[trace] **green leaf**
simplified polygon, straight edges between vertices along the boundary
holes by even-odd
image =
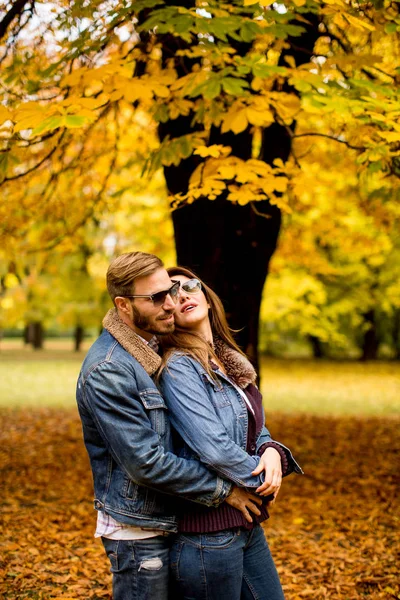
[[[385,32],[389,34],[394,33],[396,32],[398,27],[396,23],[390,22],[392,23],[387,23],[385,27]]]
[[[237,79],[232,77],[227,77],[222,79],[221,83],[223,88],[225,92],[232,95],[237,96],[243,95],[245,88],[249,87],[247,82],[241,79]]]
[[[242,40],[248,43],[252,42],[255,38],[260,32],[261,30],[260,26],[257,23],[250,21],[245,20],[240,29],[240,36]]]
[[[63,126],[64,122],[64,117],[60,115],[48,117],[39,125],[32,131],[32,135],[38,135],[42,133],[56,129],[59,127]]]
[[[72,115],[66,115],[64,118],[64,123],[67,128],[77,128],[81,127],[91,120],[88,116]],[[93,120],[95,117],[95,115],[93,115]]]
[[[213,79],[205,83],[204,86],[203,96],[208,99],[212,99],[216,97],[220,94],[221,90],[221,83],[218,79]]]
[[[194,25],[194,18],[189,15],[182,15],[175,19],[173,23],[174,27],[174,32],[177,34],[182,34],[187,33],[191,31]]]
[[[287,75],[288,69],[284,67],[277,66],[264,64],[260,63],[257,63],[252,66],[253,76],[261,78],[268,78],[276,74]]]
[[[169,113],[167,105],[163,103],[159,103],[157,104],[156,105],[156,109],[154,113],[154,117],[157,122],[166,123],[169,119]]]

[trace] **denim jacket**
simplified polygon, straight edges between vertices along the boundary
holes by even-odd
[[[173,509],[174,499],[165,494],[178,494],[182,497],[210,506],[216,506],[224,500],[231,490],[231,484],[213,473],[197,460],[185,460],[172,453],[172,440],[167,408],[161,395],[151,377],[160,364],[160,357],[120,319],[114,308],[107,315],[103,323],[106,328],[89,351],[84,361],[77,385],[77,401],[83,429],[84,440],[89,456],[94,480],[95,508],[104,511],[120,522],[131,525],[167,531],[176,531],[176,517]]]
[[[180,455],[186,458],[197,458],[224,477],[240,485],[250,488],[258,487],[262,483],[263,474],[256,477],[250,474],[259,463],[258,451],[264,443],[273,441],[282,447],[288,460],[287,475],[293,472],[302,473],[301,469],[293,457],[289,449],[272,439],[268,429],[264,426],[257,436],[257,441],[253,457],[246,452],[248,421],[248,412],[246,402],[240,389],[253,380],[243,376],[243,367],[253,369],[249,362],[238,353],[229,349],[222,358],[227,359],[223,365],[232,371],[232,358],[234,363],[233,368],[239,376],[235,379],[243,384],[238,386],[220,370],[215,371],[217,378],[212,378],[200,363],[191,357],[180,352],[175,352],[169,360],[160,378],[160,388],[170,412],[171,423],[181,436],[183,443]]]

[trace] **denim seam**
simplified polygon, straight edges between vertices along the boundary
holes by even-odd
[[[250,582],[246,576],[246,575],[243,571],[243,578],[246,583],[247,584],[252,595],[254,599],[255,600],[259,600],[259,596],[256,593],[253,587]]]

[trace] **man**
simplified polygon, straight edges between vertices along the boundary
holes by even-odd
[[[198,461],[181,459],[172,453],[171,433],[164,401],[151,378],[162,361],[153,348],[153,337],[173,331],[175,306],[179,293],[179,284],[171,281],[160,259],[152,255],[136,252],[119,256],[110,264],[107,274],[107,287],[115,307],[108,312],[103,322],[104,330],[86,355],[77,384],[77,401],[82,423],[84,439],[91,463],[94,482],[95,507],[98,511],[96,536],[101,537],[111,564],[114,600],[142,599],[167,600],[169,533],[176,531],[177,522],[172,494],[210,506],[216,506],[225,500],[242,511],[251,522],[248,510],[259,515],[257,505],[260,500],[217,476]]]

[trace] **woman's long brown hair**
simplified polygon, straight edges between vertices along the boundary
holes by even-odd
[[[160,344],[163,350],[163,355],[162,364],[158,373],[158,377],[166,365],[171,354],[177,350],[181,351],[191,356],[196,360],[204,367],[211,377],[215,378],[214,373],[209,363],[210,359],[218,360],[213,347],[198,333],[176,326],[173,333],[165,335],[159,337]],[[175,275],[183,275],[190,279],[195,278],[201,281],[203,291],[210,308],[209,316],[213,337],[217,337],[230,347],[245,356],[235,341],[232,335],[232,331],[228,325],[224,308],[221,301],[215,292],[200,279],[197,275],[187,268],[178,266],[167,269],[167,271],[172,280]]]

